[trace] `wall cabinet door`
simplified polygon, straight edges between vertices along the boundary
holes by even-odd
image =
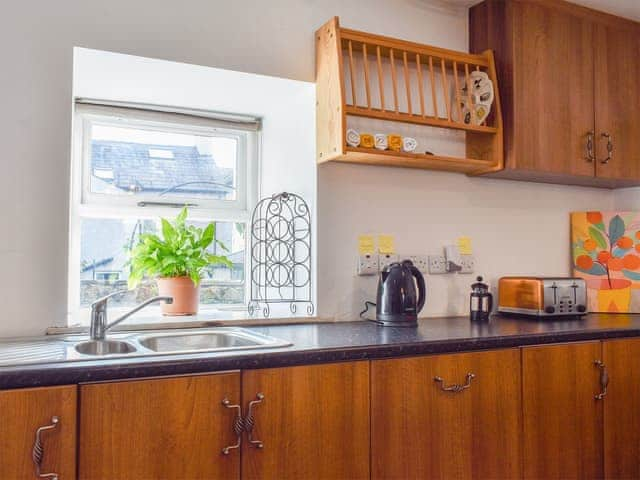
[[[600,24],[597,29],[595,45],[596,55],[595,81],[596,85],[595,106],[597,149],[597,176],[611,179],[636,180],[640,179],[640,124],[638,120],[640,107],[640,90],[637,85],[640,74],[640,28],[613,24]],[[609,137],[612,150],[610,160],[607,160],[608,153],[607,146]]]
[[[373,361],[371,369],[372,447],[372,478],[377,479],[519,478],[521,474],[521,412],[520,353],[518,349]]]
[[[195,376],[80,385],[80,420],[79,477],[83,479],[235,479],[239,479],[240,453],[237,448],[224,455],[222,449],[236,442],[233,426],[237,410],[223,406],[223,400],[228,399],[231,404],[239,404],[240,398],[240,372]]]
[[[60,480],[76,479],[76,410],[77,386],[70,386],[39,388],[5,391],[0,391],[0,478],[16,480],[37,478],[36,466],[32,455],[37,437],[40,441],[39,455],[40,461],[40,474],[55,473]]]
[[[640,339],[629,339],[607,341],[603,342],[603,359],[608,371],[610,381],[607,394],[603,400],[604,410],[604,444],[605,454],[604,458],[605,478],[614,479],[621,479],[640,478]]]
[[[601,359],[601,342],[582,343],[522,348],[524,442],[524,477],[532,479],[585,479],[603,478],[603,443],[602,439],[603,401],[594,398],[600,391],[600,370],[595,362]]]
[[[369,362],[352,362],[322,365],[243,371],[242,376],[243,403],[246,409],[249,402],[258,401],[244,413],[253,420],[244,422],[255,425],[250,436],[244,437],[242,449],[242,479],[369,479]]]
[[[514,84],[513,88],[514,136],[513,164],[520,169],[551,173],[594,177],[594,162],[587,159],[586,150],[587,135],[594,127],[593,70],[594,66],[593,43],[593,23],[587,19],[535,2],[512,2],[514,19]]]
[[[505,170],[494,174],[499,177],[559,183],[613,187],[626,187],[640,184],[640,124],[637,120],[640,95],[636,80],[640,74],[640,27],[632,21],[607,15],[566,2],[551,0],[522,0],[507,2],[500,0],[486,0],[469,9],[470,50],[477,52],[493,48],[496,60],[505,122]],[[608,134],[613,148],[611,160],[603,163],[607,156]],[[593,132],[593,140],[589,142],[589,132]]]

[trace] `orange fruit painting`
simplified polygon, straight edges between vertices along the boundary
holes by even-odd
[[[589,211],[571,213],[571,233],[573,272],[575,276],[586,279],[589,311],[600,312],[640,313],[640,212],[614,212]]]

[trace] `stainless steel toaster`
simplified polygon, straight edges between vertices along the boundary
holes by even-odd
[[[503,277],[499,280],[498,305],[498,311],[504,313],[519,314],[540,317],[576,316],[584,315],[587,310],[586,284],[584,279],[569,277]]]

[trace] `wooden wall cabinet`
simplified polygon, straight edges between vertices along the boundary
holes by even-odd
[[[491,175],[511,179],[596,186],[613,188],[640,185],[640,124],[637,120],[637,111],[640,101],[637,80],[640,70],[640,25],[631,21],[591,10],[559,0],[486,0],[470,9],[470,52],[493,49],[502,96],[505,140],[505,169]]]
[[[519,478],[521,474],[521,412],[520,353],[518,349],[431,356],[372,361],[371,372],[372,479],[423,478],[427,479],[476,478]]]
[[[68,386],[37,388],[18,390],[0,391],[0,478],[15,480],[31,480],[37,477],[38,472],[32,454],[35,445],[36,437],[40,439],[40,474],[56,473],[59,480],[71,480],[76,478],[76,420],[77,386]]]

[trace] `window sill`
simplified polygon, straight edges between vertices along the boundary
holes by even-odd
[[[250,317],[246,311],[228,311],[203,308],[197,315],[189,316],[162,316],[159,311],[155,312],[144,312],[135,315],[113,328],[113,331],[138,331],[198,328],[221,326],[252,326],[286,324],[297,324],[326,322],[330,323],[336,320],[332,317],[302,316],[275,317],[271,318],[255,317]],[[46,335],[71,334],[77,334],[88,333],[89,327],[86,323],[61,327],[57,326],[49,327],[46,331]],[[125,309],[120,312],[113,308],[110,314],[115,319],[119,313],[124,313]]]

